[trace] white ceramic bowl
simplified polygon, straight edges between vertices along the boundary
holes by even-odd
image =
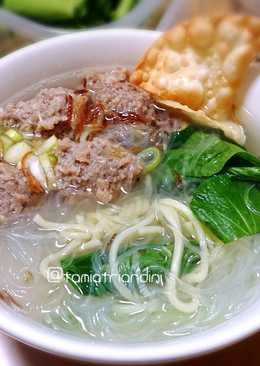
[[[59,333],[18,314],[0,304],[0,329],[7,334],[23,342],[39,349],[73,359],[112,363],[135,363],[173,361],[189,358],[215,350],[240,340],[245,337],[260,329],[260,298],[258,302],[239,315],[212,329],[195,335],[182,337],[177,340],[152,343],[144,343],[140,344],[108,343],[100,341],[81,339],[71,335]],[[89,66],[101,66],[129,64],[134,64],[147,48],[160,34],[152,31],[128,30],[99,30],[59,37],[38,43],[14,53],[0,60],[0,103],[19,91],[41,80],[57,74]]]

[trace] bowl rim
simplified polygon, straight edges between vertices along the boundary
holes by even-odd
[[[218,325],[207,331],[191,336],[185,336],[185,341],[178,339],[154,342],[138,343],[106,342],[99,340],[95,340],[78,337],[53,330],[49,328],[7,308],[3,305],[0,305],[0,331],[26,344],[46,352],[71,359],[83,361],[89,361],[97,363],[108,363],[121,364],[130,363],[135,364],[177,361],[194,357],[215,351],[239,341],[252,334],[260,330],[260,326],[259,305],[255,304],[250,306],[239,315],[237,321],[237,316]],[[112,39],[114,38],[127,36],[138,37],[146,37],[152,42],[161,32],[143,30],[123,29],[111,29],[109,30],[94,30],[73,34],[69,34],[42,41],[26,47],[11,54],[6,56],[0,60],[0,69],[2,70],[7,65],[20,57],[39,49],[45,49],[49,46],[58,46],[68,41],[72,42],[80,37],[86,38],[97,35],[101,37],[104,33]],[[255,311],[251,310],[255,307]]]

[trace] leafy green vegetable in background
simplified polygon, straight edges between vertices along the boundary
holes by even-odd
[[[224,243],[228,243],[237,239],[247,236],[253,235],[260,232],[260,191],[256,184],[248,182],[238,181],[233,181],[230,176],[221,175],[206,179],[194,193],[191,203],[191,207],[194,213],[200,221],[204,222]]]
[[[83,27],[87,25],[95,25],[104,24],[104,23],[117,20],[124,16],[137,4],[139,0],[42,0],[38,1],[34,0],[3,0],[3,6],[12,11],[34,19],[55,25],[74,27]]]
[[[121,18],[128,13],[137,2],[136,0],[121,0],[117,6],[117,7],[112,13],[112,19],[116,21],[117,20]]]
[[[77,291],[83,295],[101,296],[109,292],[115,292],[115,290],[109,276],[110,272],[108,261],[108,252],[99,251],[75,257],[68,256],[61,261],[61,265],[70,283]],[[173,249],[173,243],[157,244],[150,244],[142,245],[135,245],[121,253],[118,259],[119,263],[119,272],[123,280],[125,275],[138,274],[136,275],[144,274],[149,276],[147,279],[149,284],[155,284],[158,279],[165,281],[165,277],[170,268]],[[181,274],[185,274],[191,272],[200,261],[200,257],[196,250],[196,244],[190,243],[185,249],[182,261],[182,267]],[[125,283],[130,288],[134,288],[137,283]],[[136,258],[140,272],[137,271],[136,264]],[[77,281],[80,277],[81,281]]]
[[[49,22],[53,21],[68,20],[85,15],[86,10],[85,5],[85,1],[83,0],[44,0],[37,1],[33,0],[4,0],[3,3],[4,7],[8,8],[8,9],[26,16],[38,18]]]

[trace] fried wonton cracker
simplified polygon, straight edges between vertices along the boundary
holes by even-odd
[[[256,57],[260,42],[260,18],[240,15],[229,15],[221,17],[197,17],[176,26],[165,33],[146,53],[131,76],[131,81],[152,93],[160,104],[181,111],[187,115],[195,122],[205,126],[221,129],[225,135],[240,144],[244,144],[245,136],[243,128],[237,123],[233,121],[236,98],[251,62]]]

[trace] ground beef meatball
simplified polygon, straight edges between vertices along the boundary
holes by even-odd
[[[20,171],[16,168],[6,163],[0,162],[0,217],[5,219],[13,215],[19,214],[32,200],[32,196],[29,190],[27,185],[26,180]]]
[[[72,90],[59,87],[55,88],[41,90],[34,98],[26,101],[20,101],[16,103],[9,103],[4,108],[0,108],[0,119],[4,126],[16,128],[25,133],[32,133],[41,134],[47,131],[52,131],[60,124],[66,123],[67,119],[67,96],[74,93]]]
[[[178,123],[177,119],[170,115],[169,112],[157,106],[151,95],[147,92],[129,82],[129,71],[124,68],[118,68],[111,71],[101,72],[93,72],[87,74],[84,80],[85,87],[93,92],[97,101],[99,101],[104,106],[106,114],[112,112],[110,111],[118,112],[123,114],[129,112],[134,113],[145,118],[146,121],[154,124],[166,132],[170,132],[178,127]]]
[[[157,106],[149,93],[129,82],[129,72],[125,69],[119,68],[111,71],[101,72],[90,72],[84,79],[83,85],[75,90],[61,87],[46,89],[42,89],[33,99],[8,104],[4,107],[0,109],[0,122],[3,126],[8,127],[16,128],[22,132],[27,133],[41,135],[45,137],[55,134],[58,138],[69,137],[77,140],[82,132],[86,124],[94,124],[101,132],[108,124],[114,124],[140,122],[160,128],[163,131],[170,132],[179,127],[178,120],[169,114],[169,112]]]
[[[90,193],[94,195],[99,202],[108,203],[118,196],[122,190],[129,191],[138,177],[140,176],[143,170],[143,166],[138,160],[136,156],[117,144],[111,144],[111,142],[103,138],[96,137],[90,142],[86,142],[78,144],[66,138],[60,142],[56,152],[58,158],[58,162],[55,169],[57,180],[57,188],[66,193]]]

